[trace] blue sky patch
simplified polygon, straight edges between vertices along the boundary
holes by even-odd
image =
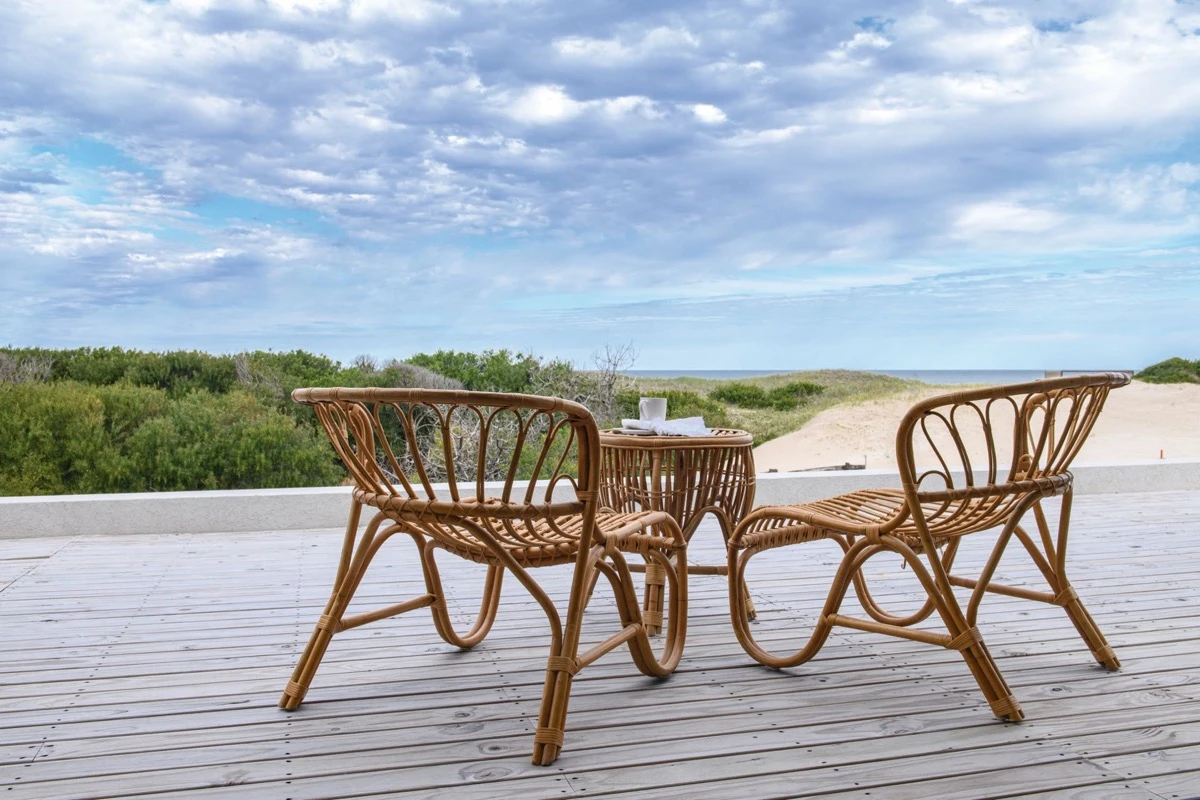
[[[71,169],[86,170],[112,169],[133,173],[143,173],[149,175],[158,175],[157,171],[149,169],[111,144],[90,137],[79,137],[60,145],[37,145],[30,149],[35,155],[45,153],[66,157]]]
[[[215,192],[207,195],[200,201],[187,206],[186,210],[208,224],[224,226],[239,223],[296,229],[308,233],[332,236],[338,235],[339,229],[312,210],[286,207],[222,193]]]

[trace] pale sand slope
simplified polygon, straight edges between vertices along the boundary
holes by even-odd
[[[1085,464],[1115,463],[1159,458],[1161,449],[1166,458],[1200,458],[1200,384],[1153,385],[1136,381],[1111,393],[1089,440],[1074,463]],[[953,387],[933,386],[872,402],[834,407],[816,416],[800,430],[765,443],[754,450],[756,468],[760,473],[776,468],[779,472],[852,463],[862,464],[865,455],[868,468],[895,468],[895,430],[907,410],[918,400],[952,391]]]

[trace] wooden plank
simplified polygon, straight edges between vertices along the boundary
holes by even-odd
[[[1199,580],[1189,564],[1200,551],[1200,517],[1195,493],[1077,499],[1072,558],[1075,583],[1127,666],[1117,675],[1096,669],[1060,609],[990,596],[980,615],[985,637],[1031,719],[1020,726],[995,723],[958,657],[937,648],[852,631],[836,632],[817,660],[782,674],[754,666],[731,638],[722,579],[693,577],[688,651],[677,674],[660,685],[638,676],[618,653],[580,673],[574,690],[564,755],[550,770],[527,765],[547,646],[541,612],[511,589],[496,631],[483,648],[463,655],[438,642],[423,614],[339,636],[304,707],[292,715],[277,711],[272,703],[324,599],[340,532],[290,542],[286,533],[70,539],[4,591],[0,617],[16,650],[0,664],[0,789],[8,797],[130,796],[329,797],[376,796],[531,797],[636,793],[640,796],[793,796],[798,780],[811,796],[863,796],[864,789],[845,782],[847,771],[880,782],[871,796],[945,796],[1004,777],[1005,792],[1087,797],[1090,788],[1118,798],[1125,789],[1179,788],[1200,722],[1200,622],[1191,615]],[[780,647],[795,637],[807,613],[820,604],[836,556],[799,546],[778,551],[770,566],[783,574],[761,581],[762,639]],[[398,551],[365,588],[365,601],[420,591],[421,581]],[[912,576],[871,564],[876,597],[899,600]],[[469,588],[479,570],[447,559],[446,578]],[[1015,582],[1037,582],[1029,564],[1004,565],[1001,571]],[[561,598],[570,570],[544,570],[552,593]],[[822,766],[796,760],[812,751],[843,754]],[[614,616],[598,593],[593,633]],[[721,553],[714,529],[710,548],[693,553],[715,564]]]

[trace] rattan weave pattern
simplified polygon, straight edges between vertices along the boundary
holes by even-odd
[[[718,521],[723,538],[727,542],[735,527],[752,508],[755,494],[755,476],[752,435],[742,430],[716,428],[707,436],[649,436],[624,434],[616,431],[601,431],[601,506],[626,512],[641,510],[665,511],[677,521],[689,543],[704,516],[711,514]],[[656,581],[661,582],[653,572],[648,572],[645,614],[655,620],[662,610],[655,605],[660,593],[653,587]],[[688,571],[694,574],[725,574],[726,566],[690,565]],[[747,612],[752,619],[755,615],[752,599],[745,597]]]
[[[681,436],[633,436],[605,430],[600,435],[602,457],[601,503],[604,507],[627,512],[648,509],[667,511],[677,520],[689,540],[705,514],[712,513],[718,520],[727,538],[753,505],[755,482],[752,435],[744,431],[717,428],[707,437]]]

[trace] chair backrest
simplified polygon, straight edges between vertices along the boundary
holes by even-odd
[[[358,388],[306,388],[293,391],[293,400],[313,407],[335,450],[368,504],[389,506],[394,512],[421,518],[449,516],[507,519],[534,519],[581,513],[596,502],[599,479],[599,433],[593,417],[583,405],[553,397],[443,390]],[[573,498],[554,502],[554,489],[565,480],[575,489]]]
[[[1020,500],[1032,493],[1047,495],[1061,493],[1071,484],[1069,466],[1085,442],[1111,389],[1126,385],[1131,379],[1126,373],[1094,373],[954,392],[932,398],[912,406],[898,428],[896,444],[897,463],[912,513],[951,532],[963,526],[982,529],[1001,522]]]

